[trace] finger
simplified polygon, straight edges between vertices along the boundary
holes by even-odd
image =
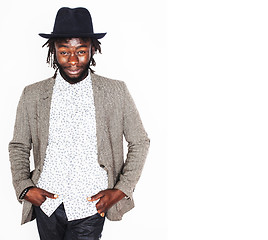
[[[98,209],[97,207],[97,211],[103,218],[105,215],[105,214],[107,211],[105,207],[102,207]]]
[[[106,213],[106,211],[103,207],[102,209],[97,211],[100,215],[102,215]]]
[[[102,200],[101,200],[96,204],[96,208],[98,212],[103,212],[104,208],[104,203],[103,205]]]
[[[54,199],[58,198],[58,195],[56,194],[51,193],[44,190],[43,191],[43,196],[45,196],[49,198]]]
[[[44,201],[45,203],[46,197],[41,195],[40,198],[36,199],[33,201],[32,202],[33,205],[37,206],[41,206],[43,203]]]
[[[101,192],[100,192],[97,194],[87,198],[87,200],[93,202],[91,201],[95,201],[99,199],[105,195]]]
[[[46,201],[46,197],[45,196],[41,196],[43,197],[38,201],[39,203],[39,205],[41,205]]]
[[[97,212],[100,214],[102,213],[106,213],[108,209],[107,210],[107,206],[106,203],[102,201],[102,198],[96,205]]]

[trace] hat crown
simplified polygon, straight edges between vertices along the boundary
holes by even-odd
[[[93,27],[92,20],[90,13],[86,8],[79,7],[77,8],[73,8],[63,7],[58,10],[55,20],[53,30],[54,31],[50,34],[39,33],[40,36],[45,38],[60,37],[93,37],[97,39],[103,38],[106,34],[107,33],[94,33]]]
[[[88,10],[84,8],[76,8],[72,9],[70,8],[64,7],[60,9],[59,9],[58,13],[57,13],[54,25],[53,32],[55,34],[61,34],[80,33],[93,33],[93,28],[92,19],[90,14]]]

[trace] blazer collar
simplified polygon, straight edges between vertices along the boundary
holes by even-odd
[[[55,78],[51,77],[53,78],[49,78],[44,87],[44,91],[41,94],[41,99],[44,99],[51,98],[53,90],[53,89],[55,82]]]
[[[101,82],[99,78],[100,78],[99,76],[93,73],[89,73],[91,74],[92,85],[93,87],[93,91],[95,94],[98,90],[99,91],[103,90],[103,87]]]

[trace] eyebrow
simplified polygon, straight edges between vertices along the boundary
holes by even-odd
[[[62,44],[57,47],[61,48],[62,47],[69,48],[67,45]],[[89,47],[86,45],[81,45],[77,47],[77,49],[85,47]]]

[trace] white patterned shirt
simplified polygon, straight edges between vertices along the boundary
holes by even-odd
[[[37,187],[44,189],[49,192],[60,195],[57,199],[52,199],[48,198],[41,206],[42,211],[49,217],[54,212],[61,203],[64,203],[66,214],[69,221],[83,218],[91,216],[97,213],[96,206],[96,202],[89,202],[86,198],[108,188],[108,179],[107,172],[99,166],[98,161],[95,110],[92,85],[90,74],[83,80],[72,85],[62,78],[60,74],[57,74],[52,96],[50,114],[48,143],[44,165]]]

